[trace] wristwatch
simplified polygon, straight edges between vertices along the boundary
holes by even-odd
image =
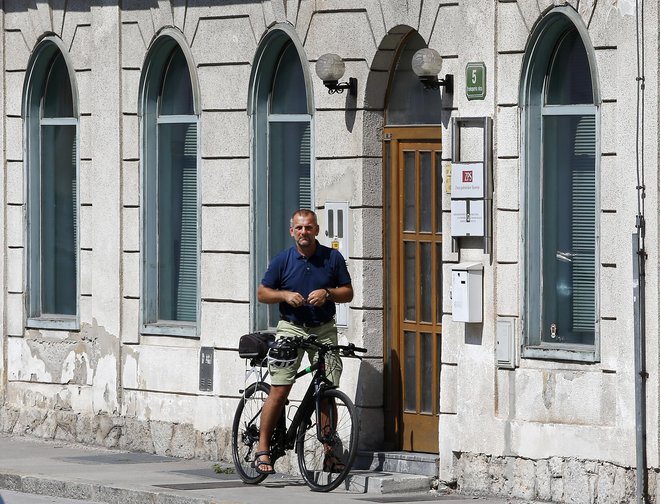
[[[331,293],[329,289],[328,288],[324,288],[324,289],[326,293],[325,298],[326,300],[330,300],[331,298]]]

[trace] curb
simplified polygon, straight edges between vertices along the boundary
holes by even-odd
[[[222,500],[212,499],[188,496],[159,491],[141,490],[65,480],[29,475],[24,475],[9,473],[0,473],[0,489],[26,493],[73,499],[97,501],[109,504],[141,503],[148,504],[222,504]]]

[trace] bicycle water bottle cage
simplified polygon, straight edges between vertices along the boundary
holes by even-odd
[[[298,356],[298,349],[294,343],[285,338],[282,338],[275,342],[271,347],[268,354],[268,361],[270,366],[278,368],[288,368],[294,365]]]

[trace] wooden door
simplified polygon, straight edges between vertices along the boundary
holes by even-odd
[[[390,430],[399,448],[407,451],[438,452],[440,354],[442,327],[442,201],[441,144],[439,127],[417,127],[413,128],[386,128],[385,133],[385,166],[389,172],[386,181],[388,200],[386,207],[387,251],[387,290],[389,347],[386,351],[390,383],[389,387],[391,416]]]

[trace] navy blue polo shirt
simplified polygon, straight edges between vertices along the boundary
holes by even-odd
[[[299,293],[305,298],[314,290],[326,288],[333,288],[350,284],[351,280],[345,261],[341,253],[334,249],[322,245],[317,241],[316,249],[313,255],[307,258],[299,252],[295,246],[281,252],[273,258],[261,282],[266,287],[278,290],[285,290]],[[319,324],[329,322],[335,314],[336,310],[334,301],[328,300],[318,308],[307,304],[296,309],[284,301],[278,305],[282,317],[294,323],[307,324]]]

